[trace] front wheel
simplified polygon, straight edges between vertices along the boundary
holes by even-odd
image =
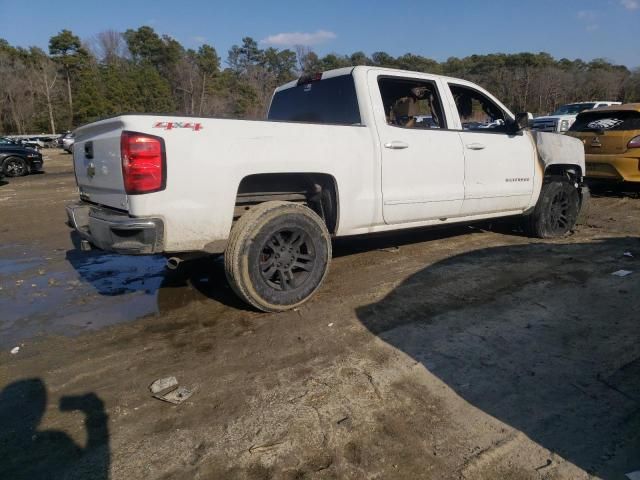
[[[246,302],[258,309],[267,312],[276,312],[292,309],[308,300],[319,288],[327,274],[331,256],[331,239],[325,224],[317,214],[305,206],[288,202],[274,201],[258,205],[243,215],[233,227],[225,253],[225,270],[228,281],[237,295]]]
[[[5,160],[3,167],[3,172],[6,177],[17,177],[27,175],[29,171],[28,165],[26,163],[22,158],[16,157],[10,157]]]
[[[575,226],[580,209],[580,198],[577,190],[573,184],[565,180],[554,180],[544,183],[537,203],[533,213],[528,216],[526,220],[528,233],[541,238],[558,238],[567,235]]]

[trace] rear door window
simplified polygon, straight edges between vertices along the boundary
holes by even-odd
[[[378,83],[386,118],[387,124],[399,127],[417,129],[445,129],[446,125],[437,88],[434,82],[430,81],[409,79],[394,77],[379,77]]]
[[[360,125],[361,121],[359,107],[355,87],[353,75],[343,75],[327,79],[315,81],[311,80],[307,81],[303,79],[296,86],[275,92],[268,115],[268,120],[299,122],[344,125]]]
[[[619,131],[640,130],[640,112],[623,110],[621,111],[598,111],[583,113],[579,115],[569,131],[585,132],[612,131]]]

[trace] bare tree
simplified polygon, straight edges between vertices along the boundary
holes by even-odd
[[[33,48],[31,50],[34,58],[33,63],[34,76],[35,74],[39,80],[39,86],[45,98],[47,106],[51,131],[52,135],[56,133],[53,104],[54,90],[58,76],[58,70],[55,63],[43,52]]]
[[[95,35],[89,43],[92,51],[97,59],[108,64],[113,64],[122,59],[128,58],[129,53],[122,33],[115,30],[105,30]]]

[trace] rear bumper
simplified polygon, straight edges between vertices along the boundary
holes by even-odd
[[[595,179],[621,181],[636,182],[640,182],[640,159],[637,157],[628,157],[621,155],[600,155],[586,154],[586,177]]]
[[[133,218],[121,212],[81,202],[66,207],[68,225],[77,231],[80,236],[94,246],[103,250],[124,254],[154,254],[163,252],[164,224],[160,218]]]

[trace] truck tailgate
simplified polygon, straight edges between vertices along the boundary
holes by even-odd
[[[121,134],[123,130],[123,123],[121,119],[115,118],[98,122],[79,128],[76,132],[76,137],[73,152],[74,167],[81,198],[94,203],[122,210],[128,210],[127,196],[124,187],[120,146]]]

